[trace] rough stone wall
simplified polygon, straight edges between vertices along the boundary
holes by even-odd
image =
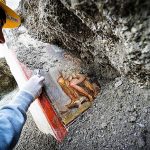
[[[72,12],[67,9],[60,1],[39,1],[39,2],[38,6],[42,6],[40,8],[36,7],[38,3],[35,3],[23,2],[23,10],[22,8],[23,14],[22,12],[25,22],[24,26],[25,25],[29,31],[29,32],[33,37],[43,41],[46,42],[50,42],[55,43],[62,46],[69,50],[72,50],[72,52],[78,53],[81,57],[88,64],[87,66],[91,68],[95,68],[91,70],[94,71],[99,75],[104,78],[113,78],[119,75],[120,74],[115,72],[117,71],[111,66],[109,61],[107,57],[103,54],[99,56],[93,56],[92,51],[94,51],[94,47],[91,44],[94,40],[96,36],[94,32],[87,26],[83,23],[81,19]],[[103,64],[100,65],[98,61],[103,61]],[[40,15],[36,15],[33,13],[39,13]],[[26,14],[32,14],[27,17],[24,17],[28,15]],[[31,10],[29,7],[32,7],[32,12]],[[100,59],[102,60],[97,60]]]
[[[86,62],[88,67],[92,69],[99,77],[106,78],[113,78],[120,75],[119,74],[127,76],[128,78],[142,86],[146,87],[150,87],[150,37],[150,0],[141,1],[143,0],[125,0],[127,1],[119,0],[113,0],[111,1],[103,0],[43,0],[33,1],[23,0],[20,6],[21,7],[20,11],[23,18],[24,24],[27,28],[32,36],[36,38],[45,42],[49,42],[56,43],[63,46],[67,49],[78,53],[82,59]]]
[[[16,87],[16,83],[14,79],[14,78],[11,73],[8,65],[7,64],[5,59],[3,58],[1,58],[0,61],[0,100],[2,96],[11,91]]]

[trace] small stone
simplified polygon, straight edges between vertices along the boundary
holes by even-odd
[[[72,137],[69,137],[68,140],[68,142],[71,142],[72,141]]]
[[[125,25],[122,29],[122,31],[124,31],[128,30],[128,27],[126,26]]]
[[[145,109],[144,107],[143,112],[147,113],[148,111],[146,107]]]
[[[137,109],[137,105],[135,105],[133,107],[135,111]]]
[[[136,64],[139,65],[141,64],[141,61],[137,61],[139,60],[133,62]]]
[[[142,29],[143,25],[144,24],[140,24],[139,27],[139,29]]]
[[[102,114],[101,119],[104,119],[106,117],[103,115]]]
[[[145,124],[140,123],[137,123],[137,125],[138,125],[142,128],[146,127],[143,125]]]
[[[150,45],[146,45],[142,52],[144,53],[148,53],[150,49]]]
[[[126,109],[127,112],[131,112],[130,113],[135,111],[134,105],[133,107],[128,106]]]
[[[104,121],[101,125],[102,130],[103,129],[107,127],[107,125]]]
[[[136,121],[136,117],[135,116],[131,116],[129,119],[129,122],[133,122],[132,123]]]
[[[132,33],[136,33],[137,31],[138,30],[134,27],[132,27],[131,31]]]
[[[127,31],[123,33],[125,34],[124,35],[129,38],[131,37],[131,32]]]
[[[121,79],[120,81],[116,82],[115,84],[115,88],[119,87],[122,83]]]

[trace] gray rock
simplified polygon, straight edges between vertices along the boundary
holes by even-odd
[[[132,107],[130,106],[126,108],[127,112],[134,112],[136,110]]]
[[[121,79],[119,82],[118,80],[115,84],[115,88],[118,88],[122,83]]]
[[[101,125],[101,129],[103,129],[107,127],[107,123],[103,122]]]
[[[136,120],[137,119],[136,116],[130,116],[129,118],[129,122],[134,123]]]
[[[61,1],[49,0],[51,1],[38,0],[38,3],[26,1],[23,1],[19,11],[24,18],[24,25],[28,28],[29,32],[33,37],[38,39],[44,42],[50,42],[58,44],[73,52],[78,52],[87,65],[88,70],[90,73],[90,70],[94,71],[98,77],[109,79],[113,79],[121,75],[125,75],[140,86],[150,88],[150,83],[149,76],[150,68],[148,64],[150,63],[149,58],[150,52],[148,48],[149,42],[149,28],[150,28],[148,12],[149,12],[149,1],[147,0],[142,3],[142,5],[135,0],[131,2],[129,1],[120,1],[116,3],[115,1],[106,1],[108,0],[101,1],[83,0],[85,1],[75,0],[59,0]],[[103,38],[105,42],[101,42]],[[145,50],[147,54],[145,56]],[[131,8],[136,8],[134,10]]]
[[[137,31],[138,30],[134,27],[132,27],[131,31],[132,33],[136,33]]]
[[[10,71],[9,66],[7,64],[5,59],[4,58],[0,58],[0,97],[4,96],[6,94],[11,91],[15,89],[16,85],[17,85],[15,80],[13,76]]]
[[[136,123],[142,128],[146,127],[143,125],[145,124],[140,123]]]
[[[124,31],[128,30],[128,28],[129,27],[125,26],[121,29]]]

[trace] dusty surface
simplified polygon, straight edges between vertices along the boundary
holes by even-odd
[[[117,78],[115,81],[103,84],[102,85],[101,93],[100,94],[95,101],[92,108],[91,108],[76,120],[73,125],[70,126],[68,135],[62,144],[58,144],[55,140],[51,135],[46,135],[40,132],[37,128],[31,117],[30,113],[28,113],[28,118],[26,123],[23,129],[21,137],[19,142],[15,150],[29,150],[38,149],[43,150],[52,149],[67,150],[80,149],[78,150],[85,149],[91,150],[96,149],[96,150],[101,149],[110,149],[114,150],[118,149],[135,150],[139,150],[150,149],[150,106],[150,95],[146,94],[147,92],[140,89],[136,85],[131,85],[126,79],[122,78]],[[12,94],[6,97],[4,101],[12,99]],[[1,104],[4,103],[2,99]]]

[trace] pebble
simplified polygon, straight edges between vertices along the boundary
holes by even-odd
[[[147,110],[149,109],[145,108],[144,107],[143,112],[147,113],[149,111]]]
[[[118,86],[122,85],[122,81],[121,80],[115,83],[115,88],[120,87]]]
[[[103,129],[107,127],[107,125],[104,121],[101,125],[102,130]]]
[[[135,116],[131,116],[129,119],[129,122],[133,122],[132,123],[136,121],[136,117]]]
[[[69,137],[68,140],[68,142],[71,142],[73,140],[72,137]]]
[[[141,51],[144,53],[149,53],[150,47],[150,45],[146,45],[144,49]]]
[[[131,33],[132,32],[127,31],[123,33],[125,34],[124,35],[129,38],[132,36]]]
[[[125,25],[122,29],[122,31],[124,31],[128,30],[128,27],[126,26]]]
[[[127,112],[134,112],[135,109],[132,107],[128,107],[126,108]]]
[[[137,123],[137,125],[138,125],[142,128],[146,127],[143,125],[145,124],[140,123]]]
[[[136,33],[137,31],[138,30],[134,27],[132,27],[131,31],[132,33]]]
[[[132,107],[136,110],[137,109],[137,105],[135,105]]]
[[[133,62],[136,64],[139,65],[141,64],[141,61],[137,60]]]

